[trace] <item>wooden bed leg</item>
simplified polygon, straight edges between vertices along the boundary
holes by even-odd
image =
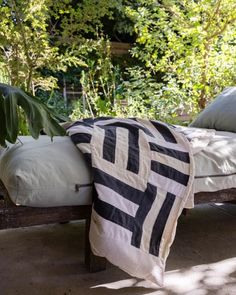
[[[106,269],[106,260],[104,257],[100,257],[93,254],[91,250],[89,239],[90,217],[86,221],[85,246],[85,264],[89,271],[90,272],[98,272]]]
[[[189,209],[184,208],[182,212],[182,215],[187,216]]]

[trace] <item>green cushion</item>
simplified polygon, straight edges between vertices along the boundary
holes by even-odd
[[[190,125],[192,127],[204,128],[217,130],[222,131],[236,132],[236,87],[228,87],[219,95],[217,96],[215,100],[208,105]]]

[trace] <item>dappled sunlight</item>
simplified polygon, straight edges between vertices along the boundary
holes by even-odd
[[[113,282],[109,283],[102,284],[91,287],[93,288],[97,288],[102,287],[110,289],[118,289],[134,287],[138,287],[156,289],[160,289],[157,285],[151,282],[143,280],[139,280],[134,278],[129,278],[131,279],[126,279]]]
[[[206,177],[205,180],[206,185],[210,187],[210,185],[213,185],[214,184],[213,180],[209,177]],[[196,185],[196,184],[195,183],[195,185]]]
[[[93,288],[104,287],[111,289],[118,289],[123,288],[136,286],[136,283],[139,281],[136,279],[126,279],[124,280],[116,281],[111,283],[103,284],[95,286],[91,287]]]
[[[236,257],[231,258],[214,263],[209,264],[197,265],[190,268],[171,271],[165,272],[165,279],[164,288],[159,288],[154,284],[146,281],[142,281],[132,278],[94,286],[91,288],[97,288],[102,287],[110,289],[116,289],[138,287],[150,289],[148,291],[144,291],[143,295],[148,295],[183,294],[188,294],[203,295],[208,294],[209,291],[213,291],[217,294],[227,294],[227,290],[227,286],[236,285]],[[221,293],[224,291],[226,293]]]
[[[236,271],[236,257],[228,259],[215,263],[194,266],[189,269],[183,270],[184,271],[179,270],[167,272],[165,278],[165,288],[176,292],[176,294],[182,294],[186,292],[190,292],[197,289],[204,290],[216,290],[222,288],[229,283],[236,283],[236,277],[229,276]]]
[[[214,205],[218,207],[226,205],[223,203],[217,203],[219,202],[213,204],[216,204]]]
[[[214,144],[212,147],[212,151],[220,156],[221,155],[225,156],[226,155],[231,155],[234,150],[234,148],[236,143],[236,139],[232,137],[232,134],[231,137],[230,137],[215,135],[215,137],[213,140]]]

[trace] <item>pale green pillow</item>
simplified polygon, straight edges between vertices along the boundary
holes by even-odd
[[[217,130],[222,131],[236,132],[236,87],[228,87],[219,95],[217,96],[215,100],[208,105],[190,125],[192,127],[204,128]]]
[[[22,143],[18,142],[2,153],[0,163],[0,178],[4,184],[13,202],[18,205],[37,207],[74,206],[91,204],[92,200],[92,175],[91,170],[87,164],[82,153],[78,150],[68,136],[54,136],[52,142],[50,137],[44,135],[35,140],[31,137],[25,136],[19,137]]]

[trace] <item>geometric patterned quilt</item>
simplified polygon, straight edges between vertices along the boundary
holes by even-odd
[[[178,218],[192,189],[194,174],[194,164],[190,144],[183,134],[177,132],[175,128],[162,122],[156,121],[132,118],[128,119],[107,117],[102,117],[94,119],[85,119],[77,121],[68,129],[68,133],[76,146],[81,150],[92,169],[97,196],[93,203],[90,233],[90,241],[93,252],[97,255],[106,257],[109,261],[133,276],[148,280],[162,286],[166,260],[174,239]]]

